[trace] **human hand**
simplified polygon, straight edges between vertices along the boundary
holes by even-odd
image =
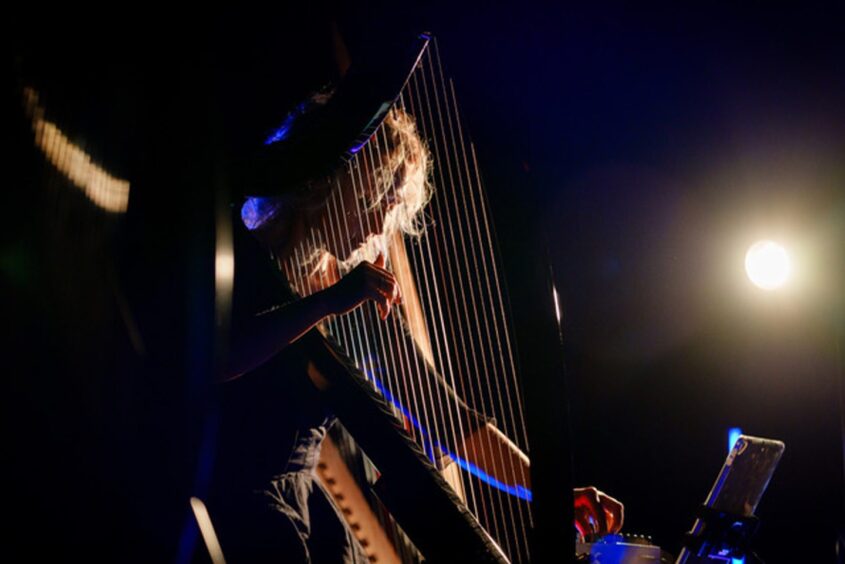
[[[307,289],[307,294],[310,295],[330,287],[338,282],[341,279],[337,258],[326,251],[319,260],[315,268],[305,278],[305,285]]]
[[[384,268],[385,260],[383,255],[379,255],[374,263],[364,261],[336,283],[325,290],[328,306],[331,314],[338,315],[348,313],[366,301],[373,301],[382,320],[386,319],[394,304],[401,304],[401,296],[399,286],[394,275]]]
[[[624,508],[623,504],[594,487],[587,487],[583,488],[574,488],[574,503],[575,525],[581,537],[590,541],[593,537],[611,533],[616,533],[621,530],[624,519]]]

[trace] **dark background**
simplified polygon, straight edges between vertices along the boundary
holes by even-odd
[[[330,22],[334,21],[355,56],[389,37],[428,29],[436,35],[480,158],[504,252],[521,227],[509,223],[509,205],[538,193],[562,306],[577,484],[593,484],[626,502],[626,530],[646,534],[674,553],[725,457],[728,427],[787,442],[786,454],[757,513],[763,521],[757,552],[768,562],[827,562],[842,521],[842,463],[835,330],[843,325],[841,297],[845,211],[845,79],[842,10],[823,5],[775,8],[771,5],[578,9],[510,4],[475,6],[326,6],[312,11],[204,13],[181,17],[140,7],[127,14],[17,14],[3,108],[11,174],[3,210],[2,275],[8,351],[5,384],[9,513],[18,515],[11,539],[36,555],[82,553],[134,560],[175,558],[188,516],[184,500],[203,478],[203,420],[214,393],[207,380],[214,364],[214,201],[227,157],[248,151],[300,98],[332,76]],[[16,90],[24,83],[39,87],[49,115],[110,170],[133,181],[129,212],[120,218],[97,211],[38,160]],[[778,238],[793,251],[796,273],[791,290],[767,295],[749,286],[742,266],[744,251],[757,238]]]

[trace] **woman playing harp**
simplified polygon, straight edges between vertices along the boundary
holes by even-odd
[[[240,276],[246,253],[236,252],[236,291],[233,342],[226,373],[234,386],[250,380],[269,381],[280,396],[276,411],[294,411],[298,416],[270,422],[274,436],[293,437],[272,447],[288,456],[273,470],[263,449],[243,453],[242,465],[252,465],[256,456],[267,476],[251,476],[252,502],[229,504],[250,515],[247,520],[264,523],[256,527],[231,527],[241,533],[220,532],[224,543],[254,559],[259,544],[267,544],[289,558],[296,554],[316,560],[331,554],[352,562],[365,557],[313,477],[320,444],[331,419],[300,374],[277,374],[275,380],[261,375],[265,367],[284,354],[286,347],[317,325],[356,310],[371,300],[382,322],[386,323],[393,309],[402,306],[402,292],[390,265],[391,245],[399,236],[419,237],[424,229],[422,214],[429,199],[428,169],[430,157],[410,115],[396,109],[390,111],[380,132],[368,145],[370,174],[346,167],[327,178],[315,179],[296,193],[279,197],[248,199],[242,209],[242,220],[286,277],[278,283],[280,293],[288,285],[305,297],[279,296],[280,306],[258,302],[255,287],[245,287]],[[437,443],[441,461],[451,452],[465,453],[473,465],[498,482],[529,492],[528,458],[486,418],[468,407],[436,372],[428,371],[427,388],[450,399],[461,431]],[[583,536],[618,531],[622,524],[622,505],[592,487],[575,490],[576,526]],[[399,408],[408,418],[420,420],[411,404]],[[450,436],[445,429],[420,429],[429,435]],[[425,358],[411,338],[410,342],[418,358]],[[322,103],[319,95],[304,106]],[[272,527],[277,527],[281,533],[273,537]]]

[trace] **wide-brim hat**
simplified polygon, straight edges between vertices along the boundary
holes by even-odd
[[[235,165],[235,188],[242,196],[279,196],[305,189],[310,181],[330,174],[359,151],[375,132],[400,94],[430,40],[428,34],[421,34],[402,45],[383,46],[377,53],[371,53],[352,63],[348,71],[336,85],[329,85],[315,96],[294,108],[254,154]]]

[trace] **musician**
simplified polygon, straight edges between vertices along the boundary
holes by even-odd
[[[386,136],[372,147],[372,161],[380,166],[374,177],[380,180],[364,190],[345,168],[284,195],[270,198],[249,198],[241,209],[242,222],[260,244],[248,248],[241,228],[237,236],[233,339],[226,369],[221,449],[222,480],[225,491],[211,503],[221,509],[220,541],[227,554],[255,561],[274,552],[291,560],[362,562],[368,561],[314,474],[320,446],[332,419],[308,379],[300,359],[291,358],[288,346],[329,317],[348,313],[372,301],[382,321],[403,301],[398,282],[389,268],[389,243],[396,234],[419,236],[422,231],[421,214],[429,198],[428,168],[430,158],[410,116],[399,110],[391,110],[385,121]],[[494,426],[493,422],[458,400],[466,436],[456,438],[463,444],[448,446],[471,457],[470,462],[502,483],[530,489],[529,459]],[[623,522],[623,505],[595,488],[575,489],[576,526],[582,537],[619,531]],[[341,241],[331,237],[308,239],[309,232],[325,224],[330,194],[339,189],[344,211],[353,227]],[[299,272],[292,267],[291,255],[306,240],[307,256],[298,261]],[[326,100],[319,94],[306,104],[319,105]],[[454,395],[444,380],[433,383]],[[275,272],[269,272],[267,256],[271,257]],[[266,257],[252,257],[260,247]],[[297,298],[292,289],[308,296]]]

